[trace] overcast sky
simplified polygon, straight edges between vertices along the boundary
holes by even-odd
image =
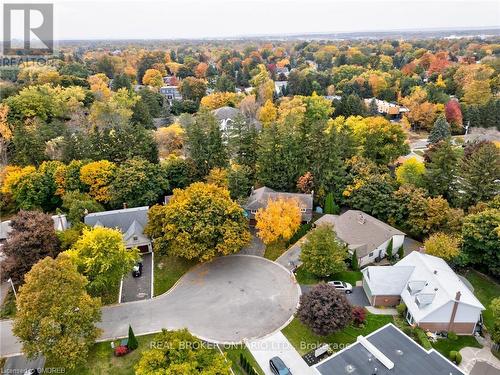
[[[55,39],[138,39],[189,38],[224,37],[347,31],[365,31],[465,27],[483,27],[500,26],[500,0],[486,1],[427,0],[423,1],[396,0],[392,1],[364,0],[337,1],[333,0],[210,0],[117,1],[113,0],[89,1],[55,0],[54,5]],[[13,25],[13,35],[21,33],[21,21]],[[25,2],[15,0],[6,2]]]

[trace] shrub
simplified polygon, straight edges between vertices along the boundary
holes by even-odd
[[[458,337],[456,333],[452,331],[449,331],[448,333],[448,337],[449,339],[454,341],[458,340]]]
[[[355,306],[352,311],[353,320],[354,324],[359,325],[363,324],[365,322],[366,318],[366,310],[361,306]]]
[[[415,331],[417,336],[418,342],[421,344],[424,349],[428,350],[432,349],[432,346],[426,334],[422,329],[418,328]]]
[[[128,341],[127,346],[130,351],[132,351],[138,348],[139,345],[131,326],[129,324]]]
[[[351,267],[353,271],[359,271],[359,264],[356,251],[355,249],[352,255],[351,262]]]
[[[127,346],[121,345],[119,346],[117,346],[114,351],[115,356],[119,357],[123,356],[127,354],[129,350]]]
[[[406,305],[403,303],[401,303],[397,305],[396,308],[397,311],[400,316],[403,317],[404,314],[406,309]]]
[[[461,354],[457,351],[450,351],[449,355],[449,359],[457,365],[460,365],[462,358]]]

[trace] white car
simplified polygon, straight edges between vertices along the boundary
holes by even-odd
[[[349,283],[341,281],[329,281],[328,284],[333,286],[337,289],[341,291],[343,291],[347,294],[353,293],[352,292],[352,285]]]

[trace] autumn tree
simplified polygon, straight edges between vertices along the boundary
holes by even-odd
[[[326,277],[346,269],[346,265],[345,261],[348,257],[347,247],[337,240],[333,227],[329,225],[321,225],[307,235],[306,243],[302,243],[300,259],[305,270],[319,277]]]
[[[167,127],[161,127],[156,130],[154,135],[156,143],[157,143],[160,157],[165,158],[172,154],[173,154],[178,156],[182,154],[185,138],[185,130],[177,123],[172,124]]]
[[[78,223],[82,223],[86,215],[90,213],[104,211],[104,207],[96,201],[88,194],[73,190],[68,192],[63,195],[62,200],[62,207],[67,213],[67,217],[70,222],[74,225]]]
[[[300,192],[307,194],[309,194],[313,191],[314,187],[314,178],[311,172],[307,171],[304,175],[300,176],[298,180],[297,181],[297,190],[298,188]]]
[[[51,216],[37,211],[25,211],[21,210],[11,220],[10,226],[12,230],[2,250],[6,258],[2,263],[1,267],[3,279],[11,278],[15,284],[21,284],[24,280],[24,276],[31,268],[36,263],[47,256],[54,257],[59,253],[59,242],[54,229],[54,224]]]
[[[280,198],[275,200],[268,200],[266,208],[260,208],[255,215],[256,223],[255,227],[258,229],[258,235],[266,245],[280,240],[286,240],[290,239],[300,226],[301,220],[301,214],[299,204],[295,199],[284,199]]]
[[[432,128],[428,138],[429,143],[434,144],[447,139],[451,137],[451,133],[450,126],[446,120],[445,115],[440,115],[435,122]]]
[[[415,87],[411,94],[401,100],[402,104],[410,110],[406,115],[412,126],[416,129],[421,129],[430,130],[435,120],[437,111],[436,105],[429,102],[425,90],[420,87]]]
[[[142,77],[142,82],[146,85],[158,88],[164,85],[163,79],[163,76],[161,72],[155,69],[147,69],[145,73],[143,79]]]
[[[163,330],[153,338],[156,345],[143,352],[141,357],[135,367],[135,375],[150,375],[155,373],[176,374],[180,375],[203,374],[232,375],[231,362],[226,361],[225,357],[216,350],[209,348],[199,339],[190,334],[186,328],[182,330],[174,331]]]
[[[412,157],[404,161],[401,165],[397,167],[395,172],[398,183],[403,184],[411,184],[417,187],[422,187],[424,183],[425,168],[425,164],[414,157]]]
[[[273,100],[267,100],[263,106],[259,109],[258,114],[258,118],[265,126],[268,125],[273,122],[276,121],[277,117],[277,110],[272,101]]]
[[[89,282],[87,288],[91,294],[96,296],[102,294],[118,285],[122,277],[130,271],[139,258],[139,253],[137,248],[131,249],[126,249],[123,239],[123,235],[119,230],[102,227],[95,227],[91,229],[84,229],[82,235],[72,248],[66,252],[77,267],[80,272],[88,278]]]
[[[214,92],[202,98],[200,105],[210,110],[214,110],[226,106],[237,107],[243,96],[237,94],[233,92]]]
[[[344,293],[337,290],[334,286],[324,283],[320,283],[301,295],[300,300],[300,305],[297,312],[297,316],[300,321],[311,329],[315,334],[325,336],[340,331],[349,325],[352,320],[352,307],[346,298]]]
[[[134,207],[150,205],[156,203],[168,189],[168,181],[165,176],[164,170],[159,164],[155,164],[141,158],[134,158],[126,161],[117,168],[111,187],[111,202],[116,207],[121,207],[124,203],[129,207]]]
[[[492,340],[497,344],[499,344],[500,342],[500,297],[495,297],[491,302],[489,308],[492,313],[493,317],[494,317],[493,328],[490,332]]]
[[[460,249],[460,240],[455,236],[453,236],[443,233],[438,232],[431,235],[424,243],[425,250],[427,254],[439,257],[447,261],[449,261],[455,258],[459,255]]]
[[[157,248],[161,251],[167,250],[170,254],[190,259],[197,259],[203,261],[209,260],[219,255],[228,255],[238,252],[251,239],[247,228],[248,224],[241,207],[230,198],[229,192],[225,189],[212,184],[197,182],[184,189],[174,189],[173,196],[167,205],[161,206],[154,206],[150,209],[148,225],[145,229],[146,233],[154,238]]]
[[[463,124],[463,117],[459,102],[456,100],[451,100],[446,103],[445,108],[445,114],[447,122],[450,124],[452,129],[456,132],[461,131]]]
[[[103,203],[109,202],[112,198],[110,188],[115,175],[117,167],[114,163],[106,160],[102,160],[100,161],[92,162],[83,166],[80,170],[80,180],[89,187],[89,194],[97,201]]]
[[[0,161],[2,165],[7,165],[7,147],[11,140],[13,136],[11,126],[8,122],[7,117],[9,111],[9,107],[5,104],[0,104]]]
[[[228,171],[227,169],[217,168],[213,168],[209,173],[206,178],[206,182],[209,184],[213,184],[219,187],[228,189]]]
[[[94,344],[101,331],[94,326],[101,318],[100,303],[98,299],[90,297],[86,291],[87,281],[85,277],[78,272],[70,260],[65,255],[61,255],[56,259],[47,257],[39,261],[26,276],[26,282],[19,290],[17,302],[17,311],[13,324],[12,330],[22,343],[22,349],[25,354],[32,357],[42,354],[48,361],[72,369],[85,363],[89,350]]]

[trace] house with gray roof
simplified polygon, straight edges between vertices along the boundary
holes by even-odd
[[[332,215],[328,214],[323,216],[315,222],[315,225],[328,224],[332,225],[337,237],[347,245],[351,256],[355,251],[358,258],[359,265],[362,267],[379,260],[385,257],[388,246],[392,239],[392,245],[393,255],[403,245],[405,234],[397,229],[359,210],[349,210],[340,215]]]
[[[84,219],[85,224],[94,227],[101,226],[103,227],[117,229],[121,231],[126,247],[131,248],[137,247],[142,252],[152,252],[152,243],[150,238],[144,234],[144,229],[147,224],[148,218],[148,206],[143,207],[129,208],[93,213],[86,215]]]
[[[356,342],[337,352],[314,366],[313,373],[321,375],[414,375],[418,374],[427,375],[466,375],[463,371],[433,348],[426,350],[394,325],[390,323],[365,336],[358,336]]]
[[[270,200],[287,199],[292,199],[298,202],[303,222],[309,222],[312,220],[313,212],[313,193],[309,194],[296,193],[278,192],[265,186],[258,189],[252,189],[251,193],[243,207],[246,211],[247,215],[251,222],[255,220],[255,215],[260,208],[265,209]]]
[[[451,331],[465,335],[470,335],[474,333],[482,312],[485,308],[475,296],[473,292],[443,259],[416,251],[413,251],[394,265],[378,267],[369,266],[363,269],[363,288],[372,306],[394,306],[403,301],[406,307],[405,317],[410,325],[415,325],[430,331]]]

